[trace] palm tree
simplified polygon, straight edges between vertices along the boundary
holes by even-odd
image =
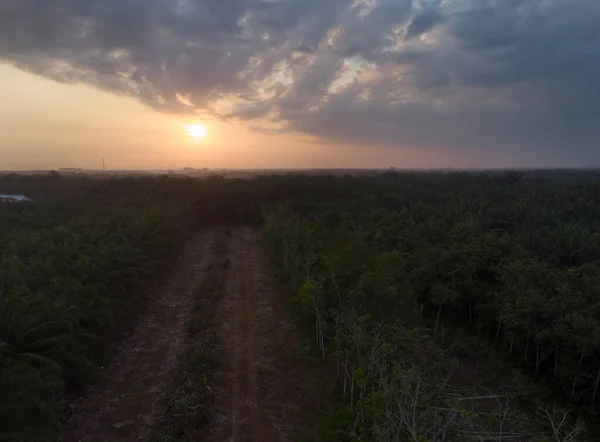
[[[60,409],[52,399],[63,389],[64,383],[61,377],[60,365],[50,356],[54,345],[60,344],[61,328],[49,321],[37,321],[35,315],[45,308],[42,303],[32,302],[28,299],[15,296],[3,296],[0,300],[0,398],[0,418],[0,440],[23,440],[35,437],[36,431],[43,431],[50,426],[58,414]],[[26,435],[18,430],[28,428]]]
[[[512,184],[514,184],[520,181],[523,177],[523,173],[513,170],[504,173],[503,176],[507,183]]]
[[[66,374],[75,367],[84,366],[88,368],[92,365],[88,358],[89,349],[85,344],[86,337],[80,332],[75,333],[76,328],[68,312],[55,312],[50,303],[41,297],[36,297],[24,289],[10,296],[4,295],[0,297],[0,398],[0,440],[34,440],[38,431],[42,434],[52,427],[61,411],[60,398],[65,386]],[[17,429],[26,429],[27,433],[22,433]]]
[[[577,223],[561,226],[550,233],[550,245],[551,249],[549,254],[551,263],[558,267],[576,267],[600,260],[600,236],[596,233],[592,233],[586,228]]]

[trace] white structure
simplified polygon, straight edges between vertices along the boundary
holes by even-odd
[[[31,200],[24,195],[18,195],[0,194],[0,202],[11,203],[15,203],[30,202]]]

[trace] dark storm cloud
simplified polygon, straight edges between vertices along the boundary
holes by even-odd
[[[517,160],[525,150],[540,157],[575,162],[599,162],[600,113],[600,2],[593,0],[85,0],[1,0],[0,5],[0,58],[21,68],[66,83],[80,82],[136,97],[149,105],[169,112],[209,111],[219,117],[274,120],[286,128],[344,142],[446,149],[452,152],[503,151]]]
[[[432,28],[437,24],[443,21],[443,16],[439,12],[435,10],[430,10],[432,11],[427,11],[415,16],[407,27],[405,37],[407,41],[411,39],[419,36],[430,30]]]

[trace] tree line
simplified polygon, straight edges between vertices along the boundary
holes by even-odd
[[[516,172],[504,174],[386,174],[366,179],[346,177],[347,196],[324,202],[296,201],[267,210],[266,234],[276,264],[297,294],[298,304],[314,324],[316,346],[323,355],[328,350],[335,355],[341,367],[342,390],[350,397],[349,405],[356,410],[367,394],[371,406],[378,401],[378,410],[367,426],[356,423],[364,418],[364,410],[351,427],[356,440],[395,440],[401,432],[407,440],[454,440],[466,431],[464,421],[454,418],[453,426],[432,423],[449,421],[448,414],[426,418],[429,426],[418,437],[405,422],[386,422],[387,437],[382,434],[381,419],[395,416],[385,407],[390,395],[414,395],[414,356],[415,348],[446,349],[452,344],[455,354],[473,340],[491,348],[532,380],[537,387],[528,405],[556,400],[574,406],[591,421],[600,400],[600,356],[599,261],[600,257],[599,214],[600,183],[596,180],[573,181],[532,179]],[[429,385],[429,394],[445,383],[444,370],[427,374],[431,362],[418,364],[423,387]],[[535,417],[528,425],[530,433],[521,440],[530,440],[544,424]],[[435,405],[416,407],[423,413],[439,408],[440,392],[435,393]],[[555,440],[566,440],[577,424],[563,435],[554,435]],[[395,437],[388,435],[392,428],[399,429]],[[469,427],[469,435],[483,434]]]
[[[349,434],[357,440],[451,440],[549,437],[553,440],[574,440],[582,427],[561,416],[568,411],[540,408],[534,418],[524,419],[506,394],[461,390],[455,383],[457,355],[482,347],[492,349],[521,373],[537,387],[528,399],[557,400],[574,405],[591,420],[600,400],[600,309],[598,305],[599,275],[600,180],[593,174],[524,175],[517,173],[389,173],[360,176],[263,176],[252,180],[179,178],[168,176],[108,179],[0,176],[0,187],[11,193],[25,193],[36,203],[0,207],[0,440],[51,440],[71,395],[79,393],[101,376],[109,348],[140,307],[139,287],[157,281],[155,275],[171,262],[190,233],[205,225],[261,223],[275,264],[296,295],[296,302],[314,335],[315,351],[322,356],[333,355],[337,361],[343,407],[329,411],[344,426],[328,440],[346,440]]]
[[[238,201],[245,188],[243,182],[216,178],[197,180],[175,178],[166,175],[155,177],[121,178],[115,179],[63,178],[59,176],[7,177],[0,178],[0,187],[31,195],[36,203],[25,205],[0,205],[0,441],[53,440],[61,420],[68,412],[69,398],[84,394],[85,388],[100,379],[110,357],[111,344],[119,340],[132,324],[136,312],[143,307],[143,295],[152,285],[160,282],[160,275],[177,254],[185,240],[196,229],[228,219],[232,222],[255,222],[256,214]]]

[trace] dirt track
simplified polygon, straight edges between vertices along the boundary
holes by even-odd
[[[206,313],[215,315],[218,326],[217,371],[209,380],[215,399],[210,427],[206,429],[206,440],[212,442],[267,442],[290,441],[306,430],[309,413],[322,409],[331,395],[333,377],[321,367],[307,367],[298,357],[299,336],[289,318],[283,293],[270,276],[266,259],[261,250],[258,230],[251,228],[233,229],[230,247],[228,281],[216,311]],[[97,386],[76,409],[72,420],[64,432],[62,440],[116,442],[148,439],[150,431],[161,411],[161,403],[177,364],[177,358],[185,347],[186,327],[193,303],[193,292],[198,286],[210,259],[209,246],[214,233],[206,232],[197,236],[182,255],[169,280],[156,294],[132,334],[122,346],[105,382]]]
[[[147,308],[140,317],[132,333],[120,347],[107,374],[106,380],[93,388],[83,401],[77,405],[72,418],[58,439],[68,442],[83,441],[96,442],[112,442],[146,440],[155,421],[161,411],[161,403],[180,355],[184,348],[187,331],[187,321],[190,315],[196,289],[209,259],[210,244],[214,235],[211,230],[199,234],[191,241],[177,261],[167,280],[150,299]]]
[[[255,229],[246,228],[234,231],[231,244],[231,270],[226,293],[217,315],[222,324],[220,333],[221,341],[219,352],[220,368],[215,380],[215,416],[208,440],[212,442],[230,441],[235,442],[290,441],[305,430],[308,412],[322,408],[331,386],[327,386],[328,377],[320,368],[306,367],[298,358],[298,334],[289,318],[281,288],[276,285],[268,271],[268,266],[260,247],[259,234]]]

